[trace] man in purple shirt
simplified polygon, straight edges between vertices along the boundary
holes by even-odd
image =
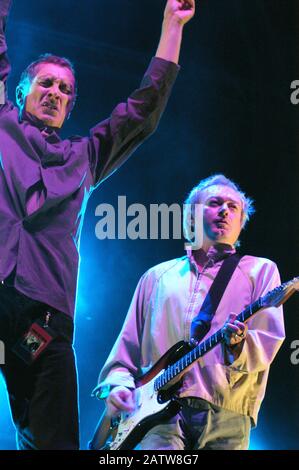
[[[118,105],[108,119],[96,125],[87,137],[72,137],[62,141],[58,132],[75,103],[76,83],[73,67],[69,61],[52,55],[43,55],[24,71],[16,91],[17,107],[7,100],[6,82],[10,69],[4,32],[11,0],[0,0],[0,77],[4,93],[0,108],[0,338],[5,344],[5,364],[1,369],[7,385],[13,418],[17,431],[18,449],[79,449],[76,372],[72,343],[74,310],[79,256],[78,252],[80,235],[86,202],[92,191],[121,165],[129,156],[155,129],[166,104],[178,70],[178,63],[183,27],[194,16],[195,0],[167,0],[161,37],[156,56],[151,62],[139,88],[133,92],[126,102]]]

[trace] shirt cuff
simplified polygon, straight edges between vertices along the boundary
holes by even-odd
[[[145,75],[150,74],[150,75],[154,75],[155,78],[163,77],[167,76],[167,77],[170,82],[175,81],[176,78],[181,68],[181,67],[173,62],[157,57],[153,57],[149,65]]]

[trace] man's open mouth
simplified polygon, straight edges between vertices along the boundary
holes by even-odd
[[[58,111],[58,107],[55,104],[47,102],[43,102],[45,103],[42,103],[42,107],[49,108],[47,109]]]

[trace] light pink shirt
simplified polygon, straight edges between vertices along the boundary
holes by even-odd
[[[134,378],[150,369],[170,347],[182,340],[189,341],[192,319],[197,315],[227,252],[227,246],[220,245],[209,249],[204,269],[200,272],[197,264],[192,256],[171,260],[158,265],[146,272],[140,280],[131,303],[123,328],[101,372],[99,380],[100,384],[123,385],[134,389]],[[270,365],[278,351],[285,337],[282,307],[277,308],[271,307],[259,312],[248,321],[249,329],[240,354],[234,361],[228,353],[228,349],[222,344],[217,346],[200,359],[185,375],[180,393],[181,397],[200,397],[223,408],[239,413],[250,416],[256,425],[259,408],[264,397]],[[271,260],[250,256],[244,256],[239,263],[223,296],[213,319],[209,336],[223,326],[230,312],[240,313],[244,308],[280,284],[280,276],[276,265]]]

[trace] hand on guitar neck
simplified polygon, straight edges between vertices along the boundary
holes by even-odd
[[[243,323],[235,319],[239,316],[235,313],[230,313],[230,314],[222,330],[223,331],[225,343],[229,346],[234,346],[242,342],[245,338],[248,330],[248,326],[244,323]]]

